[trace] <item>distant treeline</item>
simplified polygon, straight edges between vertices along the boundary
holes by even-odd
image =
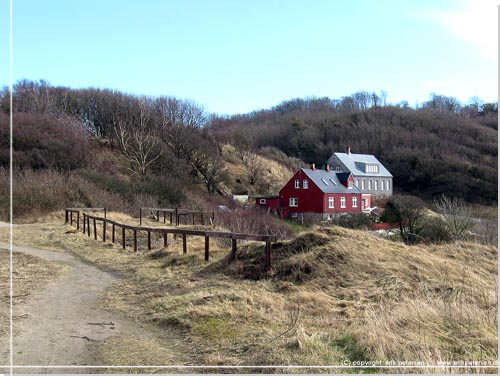
[[[396,105],[386,104],[386,93],[359,92],[341,99],[319,98],[295,99],[284,102],[270,109],[226,117],[210,114],[194,102],[171,97],[151,97],[131,95],[106,89],[54,87],[43,81],[22,80],[14,85],[13,98],[14,126],[14,164],[17,169],[48,169],[66,173],[77,170],[80,176],[110,192],[133,197],[140,195],[147,201],[165,205],[178,203],[185,199],[185,188],[200,184],[208,193],[217,193],[225,179],[222,160],[222,145],[229,143],[240,149],[277,157],[285,165],[295,157],[307,163],[323,164],[332,152],[345,150],[349,145],[354,153],[375,154],[393,173],[395,189],[429,198],[444,194],[463,198],[468,201],[489,204],[497,201],[497,139],[498,103],[483,103],[477,97],[465,106],[454,98],[434,94],[418,108],[410,108],[405,101]],[[9,143],[8,130],[9,92],[5,88],[0,94],[0,104],[3,114],[0,118],[0,168],[9,165]]]
[[[468,105],[463,105],[454,98],[432,94],[430,100],[416,109],[410,108],[406,102],[395,105],[388,105],[374,93],[360,92],[351,96],[336,100],[325,98],[296,99],[284,102],[268,110],[257,111],[247,114],[212,119],[211,125],[218,138],[238,144],[238,140],[245,139],[254,150],[271,147],[309,163],[324,164],[333,151],[345,151],[349,145],[354,153],[373,154],[383,162],[393,174],[395,188],[428,199],[444,194],[465,199],[470,202],[489,204],[497,202],[498,103],[484,103],[475,97]]]

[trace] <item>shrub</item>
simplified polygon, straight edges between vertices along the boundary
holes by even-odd
[[[37,169],[42,168],[50,168],[62,171],[67,171],[81,167],[86,164],[91,146],[83,129],[74,119],[68,116],[54,116],[30,113],[14,113],[13,118],[13,162],[16,167]],[[7,151],[10,147],[9,142],[9,117],[0,113],[0,147],[1,152],[0,161],[4,167],[8,165]]]
[[[333,217],[332,224],[347,228],[356,229],[361,229],[368,228],[372,222],[369,217],[365,214],[361,213],[347,213],[349,214],[340,215]]]
[[[421,229],[419,233],[423,241],[431,243],[443,243],[452,241],[452,236],[446,223],[444,220],[438,217],[426,217],[424,221]]]

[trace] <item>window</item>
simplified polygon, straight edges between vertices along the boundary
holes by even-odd
[[[308,180],[303,180],[303,189],[308,189]]]
[[[346,208],[346,199],[345,197],[341,197],[340,200],[340,204],[341,208]]]
[[[385,181],[383,180],[381,180],[380,183],[381,190],[382,190],[386,189],[384,188],[385,184],[384,185]]]
[[[353,181],[349,180],[348,183],[348,189],[352,189],[353,187]]]
[[[341,169],[340,165],[336,165],[336,172],[340,172],[341,170]]]
[[[364,178],[361,182],[361,190],[365,190],[365,180]]]
[[[332,184],[336,186],[338,184],[332,179],[328,179],[330,180]]]
[[[368,183],[368,190],[371,191],[372,189],[372,180],[369,180]]]
[[[357,208],[357,197],[352,197],[352,206],[353,208]]]
[[[356,179],[356,185],[355,183],[356,187],[359,187],[359,179]]]
[[[390,190],[390,182],[388,179],[386,182],[386,189],[389,190]]]
[[[261,205],[265,205],[266,203],[266,199],[260,199],[260,201],[259,201]]]
[[[292,207],[298,207],[298,198],[290,198],[289,201],[289,206]]]
[[[328,206],[330,208],[334,208],[334,197],[329,197]]]
[[[379,171],[379,166],[374,164],[367,164],[365,168],[366,173],[378,173]]]
[[[329,184],[326,180],[322,178],[321,180],[322,180],[324,184],[328,186]]]
[[[376,179],[374,182],[374,190],[378,190],[378,182]]]
[[[300,180],[295,180],[295,189],[300,189]]]

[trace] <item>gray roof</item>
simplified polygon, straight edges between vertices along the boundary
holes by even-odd
[[[332,164],[331,163],[334,155],[340,160],[351,173],[355,176],[369,176],[390,177],[394,177],[385,167],[375,156],[366,154],[354,154],[340,153],[336,152],[329,158],[328,163]],[[365,173],[363,169],[363,164],[375,164],[379,166],[379,173]]]
[[[325,193],[362,193],[359,189],[353,185],[353,188],[349,189],[342,184],[339,179],[336,172],[332,171],[328,171],[320,169],[314,169],[316,170],[302,168],[301,170]],[[326,185],[324,181],[326,181]]]

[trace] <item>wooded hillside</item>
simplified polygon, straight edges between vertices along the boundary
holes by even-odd
[[[297,99],[285,102],[271,109],[212,120],[212,127],[218,138],[232,140],[237,146],[238,140],[245,139],[255,151],[265,148],[275,148],[290,156],[296,157],[307,163],[324,164],[333,151],[345,151],[349,145],[354,153],[375,154],[393,174],[395,189],[421,196],[427,199],[443,194],[460,197],[470,202],[489,204],[497,201],[497,160],[498,148],[497,121],[498,105],[479,103],[463,106],[452,98],[435,95],[418,109],[409,108],[405,103],[395,106],[384,106],[378,101],[372,101],[367,94],[363,102],[354,95],[340,100],[332,100],[328,98],[312,99]]]

